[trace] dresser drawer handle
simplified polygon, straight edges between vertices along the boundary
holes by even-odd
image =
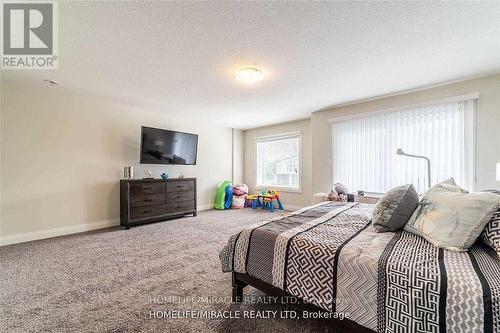
[[[152,199],[146,199],[143,201],[148,202],[150,202],[154,200]]]
[[[183,185],[177,185],[177,188],[181,188],[185,186]]]
[[[152,190],[152,188],[150,187],[143,187],[144,190]]]
[[[150,210],[146,211],[141,212],[144,214],[152,213],[152,211]]]
[[[177,196],[175,197],[177,198],[181,198],[181,196],[179,195]]]

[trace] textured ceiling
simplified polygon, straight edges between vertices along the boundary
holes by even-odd
[[[311,112],[337,104],[500,70],[500,2],[212,2],[59,2],[60,41],[59,69],[55,71],[2,71],[2,78],[10,81],[39,82],[44,78],[61,82],[59,88],[95,95],[165,113],[194,117],[221,125],[243,129],[309,117]],[[233,79],[234,70],[244,66],[256,66],[264,70],[265,80],[251,86],[240,84]]]

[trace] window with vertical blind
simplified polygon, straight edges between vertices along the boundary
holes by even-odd
[[[299,132],[255,138],[256,142],[257,164],[257,182],[256,186],[260,188],[269,188],[296,191],[300,191],[300,182],[301,136]]]
[[[453,177],[458,184],[467,189],[472,189],[473,177],[474,100],[468,100],[381,113],[360,118],[332,120],[332,160],[334,181],[344,183],[353,192],[360,190],[367,192],[383,193],[396,186],[411,183],[415,186],[418,193],[423,193],[428,187],[427,164],[426,160],[395,154],[400,147],[405,153],[429,157],[431,164],[431,185],[443,180]]]

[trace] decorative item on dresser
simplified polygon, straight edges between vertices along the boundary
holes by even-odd
[[[196,205],[196,178],[184,178],[182,179],[150,179],[134,180],[124,179],[120,181],[121,211],[121,225],[128,229],[132,226],[145,223],[160,221],[191,214],[197,216]]]

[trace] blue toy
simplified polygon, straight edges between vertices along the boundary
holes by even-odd
[[[233,188],[231,185],[227,185],[225,189],[226,195],[226,200],[224,206],[225,209],[230,209],[232,204],[233,192]]]

